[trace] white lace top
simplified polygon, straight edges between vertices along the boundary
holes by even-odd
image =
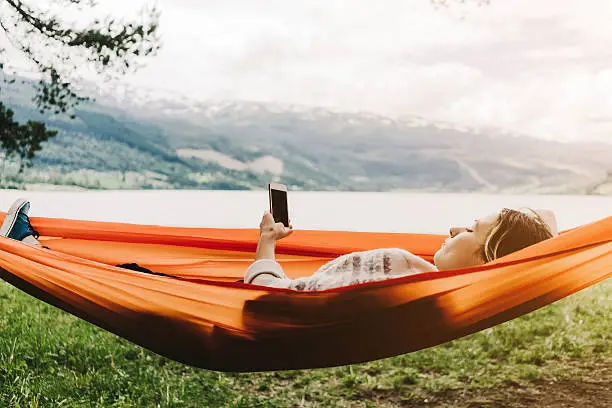
[[[244,279],[245,283],[307,291],[322,290],[372,281],[376,281],[410,275],[425,272],[438,271],[435,266],[419,257],[405,250],[398,248],[384,248],[366,251],[350,253],[337,258],[327,263],[320,268],[311,276],[293,279],[287,277],[278,262],[270,259],[264,259],[256,261],[247,269]]]

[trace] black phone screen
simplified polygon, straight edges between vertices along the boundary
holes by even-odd
[[[279,190],[271,189],[271,211],[275,222],[281,222],[287,227],[289,227],[288,209],[287,200],[287,192]]]

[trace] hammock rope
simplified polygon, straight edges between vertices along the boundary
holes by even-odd
[[[13,240],[0,238],[0,277],[33,296],[163,356],[197,367],[223,371],[262,371],[326,367],[356,363],[397,355],[436,345],[493,326],[535,310],[612,276],[612,217],[579,227],[483,266],[456,271],[434,272],[316,292],[302,292],[237,283],[253,258],[258,238],[258,230],[185,228],[44,218],[31,218],[32,224],[40,232],[42,242],[54,251],[32,247]],[[297,231],[277,245],[277,258],[290,277],[308,276],[327,261],[345,253],[383,247],[402,247],[430,261],[446,236],[427,234],[368,233],[335,231]],[[152,275],[113,266],[129,262],[175,277]],[[6,214],[0,212],[0,223]]]

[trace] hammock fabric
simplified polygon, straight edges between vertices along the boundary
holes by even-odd
[[[41,241],[53,251],[32,247],[10,239],[0,238],[0,277],[31,295],[159,354],[189,365],[222,371],[260,371],[325,367],[355,363],[393,356],[433,346],[501,323],[539,308],[612,276],[612,217],[577,228],[481,267],[452,271],[428,273],[317,292],[300,292],[238,283],[254,256],[259,231],[248,229],[195,229],[43,218],[32,218],[32,225],[42,234]],[[290,277],[310,275],[325,262],[348,252],[387,247],[402,247],[430,261],[445,237],[440,235],[322,231],[301,230],[277,244],[277,258]],[[154,271],[172,275],[178,278],[152,275],[120,268],[113,265],[135,262]],[[6,214],[0,213],[0,223]]]

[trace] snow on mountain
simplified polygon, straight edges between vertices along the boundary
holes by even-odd
[[[95,98],[98,103],[111,106],[125,110],[137,116],[155,116],[161,114],[169,118],[190,120],[207,119],[211,120],[226,117],[239,117],[244,118],[262,115],[289,114],[298,115],[301,120],[308,120],[317,121],[327,119],[339,119],[350,125],[356,126],[370,123],[382,126],[399,126],[413,128],[431,127],[443,130],[453,130],[461,133],[511,135],[516,135],[506,130],[494,128],[486,129],[455,124],[447,121],[430,119],[420,116],[407,114],[396,117],[361,111],[345,111],[338,109],[289,103],[229,100],[207,101],[198,101],[175,92],[117,84],[106,84],[95,88]]]

